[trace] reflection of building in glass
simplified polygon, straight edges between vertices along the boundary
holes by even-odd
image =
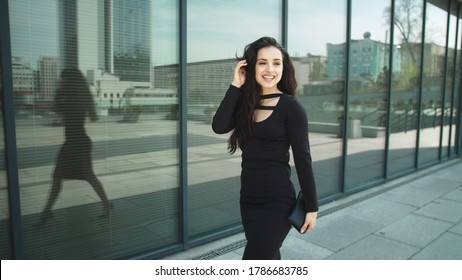
[[[99,1],[79,1],[77,8],[77,17],[78,49],[78,65],[80,70],[85,73],[89,69],[103,69],[107,71],[111,71],[113,62],[111,57],[112,53],[111,30],[111,4],[112,0],[103,0]]]
[[[221,60],[216,60],[188,63],[187,70],[188,68],[188,101],[191,110],[195,110],[190,105],[198,105],[201,111],[204,109],[200,106],[207,105],[215,105],[219,103],[232,81],[233,71],[237,61],[236,59],[225,59]],[[176,89],[178,78],[178,65],[174,65],[154,66],[154,83],[156,88],[163,88]],[[312,65],[312,61],[307,57],[293,57],[292,61],[294,65],[299,92],[296,92],[302,94],[301,90],[304,84],[308,83],[309,79],[309,70]]]
[[[107,115],[111,110],[120,111],[126,110],[128,106],[143,106],[143,111],[152,113],[165,112],[169,112],[172,105],[178,104],[177,91],[171,88],[159,88],[153,89],[150,82],[121,81],[119,77],[100,70],[89,70],[87,73],[87,79],[95,96],[96,107],[99,115]]]
[[[224,93],[229,86],[232,80],[233,70],[236,63],[236,59],[225,59],[221,60],[205,61],[200,62],[188,63],[188,92],[189,114],[203,114],[204,109],[204,105],[216,105],[222,98]],[[154,67],[154,83],[156,88],[165,88],[176,89],[178,81],[178,64]]]
[[[350,67],[350,78],[360,78],[367,79],[372,82],[376,82],[379,77],[388,69],[389,59],[389,44],[373,40],[370,39],[370,33],[366,32],[363,39],[359,40],[351,40]],[[329,80],[341,79],[345,78],[346,44],[333,44],[327,43],[327,50],[328,61],[327,70],[327,75]],[[401,53],[399,48],[395,47],[393,54],[393,73],[398,73],[401,69]]]
[[[149,88],[129,87],[124,93],[120,103],[121,108],[126,112],[134,109],[139,111],[139,113],[143,112],[154,113],[165,115],[171,112],[172,108],[176,108],[178,101],[178,97],[174,91],[170,89],[157,89]]]
[[[36,74],[32,68],[21,60],[21,58],[13,57],[12,60],[13,87],[15,95],[15,106],[19,108],[26,108],[32,105],[34,101],[34,94],[36,91]]]
[[[91,70],[87,72],[87,79],[91,87],[94,88],[95,94],[95,98],[97,109],[99,114],[103,115],[107,115],[107,110],[118,109],[122,109],[121,104],[122,99],[126,90],[130,88],[149,88],[151,83],[145,82],[121,81],[120,78],[109,73],[98,70]]]
[[[112,4],[112,10],[113,54],[113,73],[118,76],[124,81],[138,81],[146,82],[150,81],[151,47],[151,23],[150,25],[151,8],[149,0],[114,0]]]
[[[426,43],[424,47],[424,60],[431,63],[425,63],[423,67],[424,78],[423,83],[426,89],[434,88],[436,91],[441,85],[441,77],[444,73],[445,68],[446,52],[445,47],[432,43]],[[401,47],[403,48],[402,55],[403,67],[411,67],[416,73],[420,67],[420,58],[422,45],[419,43],[409,43]],[[449,48],[449,56],[448,61],[452,61],[453,57],[450,55],[454,53],[453,48]],[[417,79],[417,76],[414,76],[413,79]],[[412,84],[416,84],[415,80]]]
[[[39,61],[39,67],[40,71],[39,74],[39,91],[37,95],[38,99],[42,100],[46,100],[48,101],[53,100],[57,87],[60,74],[59,73],[59,62],[57,58],[51,57],[42,57]]]
[[[309,53],[306,57],[292,57],[292,61],[294,66],[297,83],[298,85],[296,95],[302,95],[307,94],[306,87],[312,84],[317,81],[326,79],[326,67],[327,59],[325,56],[313,55]]]
[[[424,45],[424,59],[427,61],[431,61],[431,63],[426,63],[423,68],[424,76],[429,77],[436,77],[441,80],[441,76],[444,74],[445,64],[446,48],[438,45],[434,43],[429,43]],[[454,49],[449,49],[452,50]]]

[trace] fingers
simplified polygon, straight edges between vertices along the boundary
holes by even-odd
[[[239,60],[234,70],[234,76],[232,84],[237,87],[241,87],[245,82],[245,77],[246,73],[245,66],[247,66],[247,61],[245,60]]]
[[[242,60],[238,62],[235,69],[235,75],[239,75],[240,77],[241,78],[245,78],[245,68],[247,65],[247,64],[246,60]],[[243,74],[243,77],[242,76]]]
[[[301,231],[302,234],[311,230],[313,229],[310,227],[310,224],[305,222],[306,223],[302,226]]]
[[[247,61],[245,60],[242,60],[238,61],[238,62],[236,66],[236,69],[240,69],[242,67],[247,65]]]
[[[314,224],[312,223],[306,223],[302,226],[301,230],[301,234],[302,233],[308,232],[314,229]]]
[[[317,219],[317,212],[310,212],[306,214],[305,222],[301,229],[301,233],[309,232],[315,228]]]

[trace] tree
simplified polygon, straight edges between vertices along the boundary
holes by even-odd
[[[415,54],[416,49],[412,44],[417,42],[421,44],[422,32],[423,4],[423,0],[397,0],[394,13],[394,20],[393,24],[399,32],[401,36],[401,42],[408,52],[412,61],[416,65],[417,63],[417,58]],[[384,16],[386,19],[386,23],[390,26],[391,16],[391,7],[387,7],[384,12]]]

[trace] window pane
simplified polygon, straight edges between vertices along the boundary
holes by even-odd
[[[310,144],[314,162],[313,166],[316,179],[319,198],[341,192],[340,173],[342,150],[342,139],[339,135],[339,128],[338,117],[343,111],[344,78],[346,41],[346,0],[311,1],[298,0],[289,2],[289,21],[288,50],[292,58],[295,67],[298,86],[298,98],[308,112]],[[322,29],[318,28],[322,24]]]
[[[14,89],[15,93],[19,175],[23,221],[24,256],[28,259],[108,259],[121,258],[180,242],[178,212],[179,190],[178,122],[173,113],[178,108],[177,73],[171,73],[168,82],[156,81],[153,76],[155,67],[167,64],[178,64],[177,49],[178,27],[178,5],[176,1],[122,0],[106,1],[80,0],[48,0],[38,1],[10,0],[12,36]]]
[[[368,1],[364,0],[352,0],[352,20],[350,60],[350,86],[348,119],[344,121],[348,128],[348,154],[346,170],[346,182],[347,188],[364,184],[371,181],[383,178],[384,165],[386,125],[387,114],[386,116],[388,81],[390,75],[389,58],[389,28],[384,13],[391,3],[389,0]]]
[[[445,50],[447,26],[447,12],[427,2],[427,8],[425,32],[424,60],[422,97],[421,130],[419,140],[419,165],[423,165],[434,162],[439,160],[440,146],[440,137],[442,130],[441,126],[443,111],[443,96],[445,65],[445,58],[446,54]]]
[[[6,170],[5,153],[6,153],[5,148],[4,120],[3,103],[4,94],[3,91],[2,71],[0,67],[0,149],[3,155],[0,158],[0,185],[5,187],[0,187],[0,202],[1,206],[0,227],[0,259],[4,260],[11,259],[11,254],[10,250],[11,246],[9,220],[10,222],[10,216],[8,194]],[[0,54],[0,66],[2,62],[2,58],[3,54]]]
[[[418,90],[420,86],[420,77],[419,73],[420,69],[422,38],[421,34],[422,26],[423,0],[398,0],[395,4],[395,8],[394,15],[395,19],[394,30],[394,37],[393,58],[398,61],[394,61],[391,85],[391,105],[390,128],[389,161],[388,167],[389,175],[399,174],[410,170],[414,168],[415,164],[418,118],[419,109],[418,104]],[[387,17],[391,16],[388,12]]]
[[[232,81],[234,67],[237,62],[236,55],[242,55],[244,46],[263,36],[270,36],[280,39],[281,13],[281,1],[247,1],[243,0],[231,1],[192,0],[188,2],[188,180],[190,200],[189,205],[189,232],[190,236],[196,236],[234,224],[240,224],[239,200],[240,182],[240,154],[229,155],[227,151],[227,139],[229,135],[215,135],[211,128],[211,119],[215,111]]]
[[[447,64],[448,62],[446,77],[445,100],[445,105],[443,117],[443,128],[442,157],[451,157],[455,155],[455,147],[457,115],[457,109],[456,105],[457,97],[456,85],[457,81],[457,56],[456,52],[460,48],[460,44],[458,44],[457,29],[458,20],[455,12],[458,5],[453,1],[448,32],[448,57]]]

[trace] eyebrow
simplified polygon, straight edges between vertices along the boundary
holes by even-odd
[[[260,58],[258,59],[257,60],[257,61],[261,60],[266,61],[268,60],[264,58]],[[283,60],[279,58],[277,58],[273,60],[277,61],[281,61]]]

